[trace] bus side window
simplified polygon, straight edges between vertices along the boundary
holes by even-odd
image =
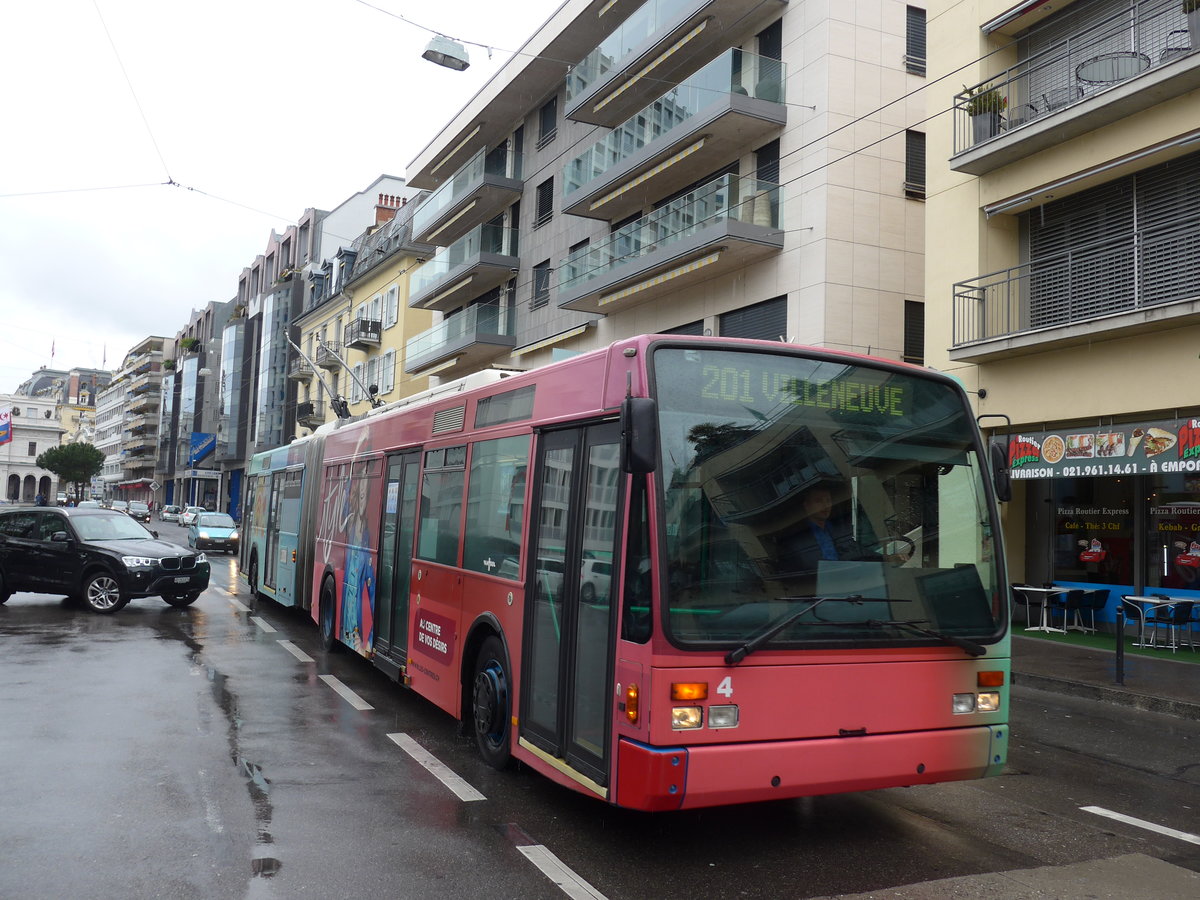
[[[650,638],[652,631],[652,597],[653,575],[650,553],[648,510],[648,501],[645,476],[634,475],[631,487],[630,508],[630,520],[627,544],[623,557],[625,569],[623,590],[622,639],[636,643],[646,643]]]

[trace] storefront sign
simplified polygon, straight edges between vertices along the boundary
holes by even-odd
[[[1114,426],[1102,429],[1044,432],[1024,432],[992,438],[1008,442],[1008,458],[1013,479],[1032,479],[1058,477],[1097,477],[1163,473],[1200,472],[1200,419],[1189,418]]]

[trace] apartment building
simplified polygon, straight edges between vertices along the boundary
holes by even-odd
[[[435,252],[432,246],[411,241],[411,218],[415,205],[408,201],[419,193],[412,190],[400,195],[378,194],[374,223],[347,247],[342,247],[313,278],[305,310],[295,318],[302,352],[290,362],[289,377],[298,382],[297,423],[301,435],[336,417],[335,403],[345,399],[350,416],[366,411],[373,404],[400,399],[424,389],[428,380],[405,374],[399,365],[407,342],[431,326],[432,313],[408,307],[412,271]]]
[[[763,338],[919,360],[922,352],[925,134],[906,125],[924,118],[922,98],[902,99],[925,81],[924,5],[880,0],[842,4],[771,0],[568,0],[408,165],[409,184],[431,192],[412,217],[413,238],[441,249],[414,274],[409,306],[437,313],[441,319],[404,354],[404,372],[447,379],[490,365],[530,368],[637,333],[672,332]]]
[[[130,349],[107,387],[100,391],[96,399],[95,446],[106,455],[101,477],[105,500],[154,500],[155,470],[159,439],[161,411],[160,406],[164,346],[168,340],[160,336],[147,336]]]
[[[1110,588],[1109,622],[1119,595],[1159,590],[1177,594],[1200,586],[1200,409],[1195,381],[1200,365],[1200,13],[1187,14],[1181,0],[933,1],[928,9],[931,73],[963,71],[928,94],[929,114],[944,112],[929,125],[928,243],[939,251],[926,257],[929,362],[958,376],[975,394],[983,425],[1008,446],[1017,491],[1006,511],[1006,542],[1013,579],[1083,588]]]

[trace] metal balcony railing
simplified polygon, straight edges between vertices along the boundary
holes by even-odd
[[[1033,54],[976,85],[967,88],[954,96],[954,154],[960,152],[1070,107],[1156,67],[1166,65],[1194,51],[1197,38],[1188,36],[1187,23],[1180,0],[1144,0],[1115,9],[1111,16]]]
[[[1200,298],[1200,214],[1165,225],[1151,226],[955,284],[953,290],[953,347],[960,346]]]
[[[380,345],[382,325],[380,320],[357,318],[347,324],[344,334],[345,345],[349,348],[361,348]]]
[[[310,378],[314,373],[312,366],[303,358],[297,357],[290,361],[288,375],[289,377],[303,380]]]
[[[568,255],[560,264],[559,292],[570,290],[627,262],[650,254],[684,238],[719,220],[730,219],[771,228],[779,228],[779,186],[753,178],[725,175],[681,196],[657,210],[619,229],[606,242],[588,246]]]
[[[325,401],[303,401],[296,404],[296,417],[299,424],[311,427],[315,427],[323,423],[325,419]]]
[[[317,366],[335,371],[341,368],[340,358],[341,346],[340,342],[325,342],[317,347],[314,361]]]

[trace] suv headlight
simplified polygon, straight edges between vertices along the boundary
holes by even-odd
[[[122,556],[122,562],[129,568],[148,568],[154,566],[157,560],[149,557],[131,556]]]
[[[198,564],[207,562],[207,558],[203,552],[201,552],[196,555],[196,563]]]

